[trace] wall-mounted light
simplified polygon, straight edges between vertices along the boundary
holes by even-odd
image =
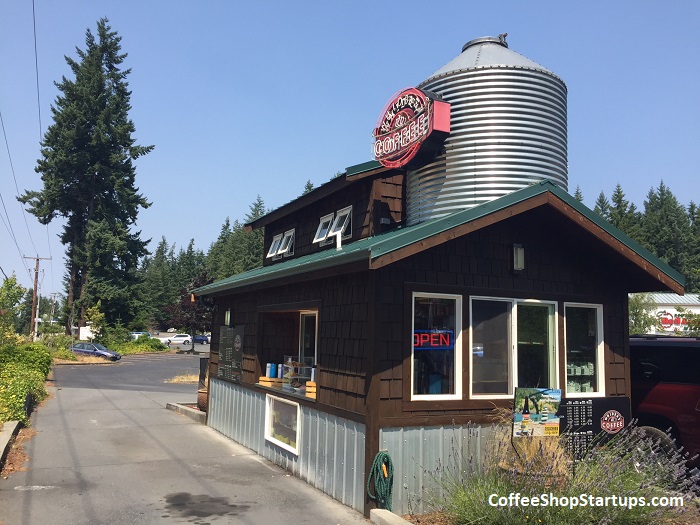
[[[525,268],[525,250],[522,244],[513,244],[513,271],[523,271]]]

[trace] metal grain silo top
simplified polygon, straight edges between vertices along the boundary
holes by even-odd
[[[542,180],[549,180],[567,190],[567,90],[563,81],[545,68],[508,48],[505,36],[477,38],[465,44],[460,55],[438,70],[417,87],[440,94],[451,106],[451,132],[445,141],[444,150],[430,163],[409,171],[407,179],[407,221],[410,225],[489,201]]]

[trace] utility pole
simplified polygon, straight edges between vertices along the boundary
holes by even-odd
[[[39,262],[41,260],[50,260],[50,258],[41,258],[37,256],[34,258],[25,256],[24,259],[35,259],[35,269],[33,293],[32,308],[30,330],[30,339],[35,340],[38,330],[37,308],[38,304],[38,288]]]
[[[59,294],[55,292],[54,292],[50,294],[52,298],[52,302],[50,318],[50,324],[53,324],[53,321],[55,313],[56,299]]]

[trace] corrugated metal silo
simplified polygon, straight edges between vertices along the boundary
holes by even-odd
[[[444,150],[430,163],[407,173],[407,223],[411,225],[492,200],[541,180],[549,180],[567,190],[567,90],[563,81],[547,69],[508,49],[505,36],[477,38],[464,45],[462,53],[417,87],[438,94],[451,105],[451,133],[445,141]]]

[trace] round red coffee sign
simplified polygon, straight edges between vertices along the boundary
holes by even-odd
[[[601,418],[601,429],[610,434],[614,434],[620,431],[624,426],[624,417],[621,413],[616,410],[608,410]]]
[[[434,130],[449,133],[449,104],[434,100],[421,90],[416,88],[408,88],[397,95],[388,103],[377,124],[373,133],[375,140],[374,150],[375,158],[384,166],[394,168],[405,166],[414,158],[423,143]],[[434,114],[434,107],[437,103],[439,116],[436,121]]]

